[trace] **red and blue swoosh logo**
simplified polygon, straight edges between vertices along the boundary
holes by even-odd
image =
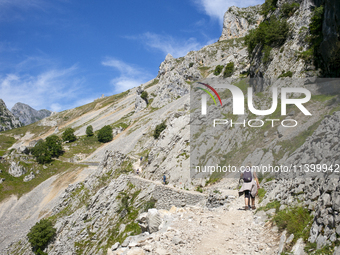
[[[221,105],[222,107],[223,105],[221,99],[219,95],[215,89],[211,86],[207,84],[199,82],[198,83],[203,85],[210,89],[217,97],[218,98]],[[216,101],[213,95],[206,89],[204,89],[200,87],[195,87],[204,91],[208,94],[210,95],[210,96],[213,100],[215,104],[216,105],[217,105]]]

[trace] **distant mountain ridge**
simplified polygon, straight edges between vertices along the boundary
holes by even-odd
[[[21,123],[25,124],[23,125],[28,125],[38,121],[44,118],[49,117],[52,113],[51,111],[44,109],[38,111],[26,104],[18,102],[12,107],[11,111],[15,117],[17,117]]]
[[[9,111],[5,103],[1,98],[0,101],[0,132],[3,131],[9,130],[15,128],[21,127],[22,125],[19,120],[15,117],[11,111]]]

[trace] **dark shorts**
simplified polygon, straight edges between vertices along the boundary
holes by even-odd
[[[249,190],[245,190],[245,194],[244,192],[246,198],[251,198],[249,197],[254,198],[256,198],[252,196],[250,191]]]

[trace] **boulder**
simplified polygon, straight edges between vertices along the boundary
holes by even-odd
[[[30,181],[35,178],[35,176],[33,172],[30,172],[30,174],[24,177],[23,181],[26,182]]]
[[[150,234],[158,231],[159,229],[159,227],[162,222],[161,216],[157,209],[153,209],[155,208],[148,210],[147,218],[148,228]]]
[[[280,238],[279,247],[278,254],[281,254],[283,251],[285,246],[286,238],[287,231],[285,231],[287,230],[283,231]]]
[[[296,243],[293,247],[291,251],[294,255],[305,255],[306,253],[305,254],[304,249],[305,245],[302,238],[299,238]]]

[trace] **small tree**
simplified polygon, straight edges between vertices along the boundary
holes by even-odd
[[[214,75],[216,76],[220,74],[222,72],[223,68],[223,66],[221,65],[217,65],[214,71]]]
[[[52,158],[51,152],[50,151],[46,142],[42,140],[41,140],[37,142],[37,143],[32,149],[31,151],[33,156],[35,157],[38,163],[42,164],[51,162]]]
[[[225,68],[223,75],[224,78],[231,77],[234,71],[234,62],[230,62],[230,64],[229,62]]]
[[[46,144],[51,154],[51,157],[58,157],[63,154],[62,142],[60,138],[56,135],[52,135],[46,138]]]
[[[105,126],[99,130],[98,134],[97,138],[98,136],[98,141],[105,143],[111,141],[113,139],[112,128],[111,126],[107,125]]]
[[[147,101],[148,95],[147,91],[143,91],[141,94],[141,98],[146,101]]]
[[[92,125],[88,125],[90,126],[87,126],[86,130],[86,134],[89,138],[89,136],[93,136],[94,135],[93,130],[93,129]]]
[[[27,235],[28,239],[31,244],[32,247],[35,254],[45,255],[46,254],[47,255],[47,253],[43,252],[44,249],[47,245],[50,240],[55,236],[56,230],[53,226],[52,222],[46,219],[43,219],[38,222],[31,228],[29,233]]]
[[[66,141],[71,142],[76,141],[77,138],[76,137],[74,134],[75,130],[74,132],[74,129],[70,128],[67,128],[64,132],[62,136],[63,141]]]
[[[162,124],[157,125],[154,131],[154,134],[153,135],[155,139],[159,139],[158,138],[163,130],[165,130],[167,126],[165,123],[165,122],[160,123]]]

